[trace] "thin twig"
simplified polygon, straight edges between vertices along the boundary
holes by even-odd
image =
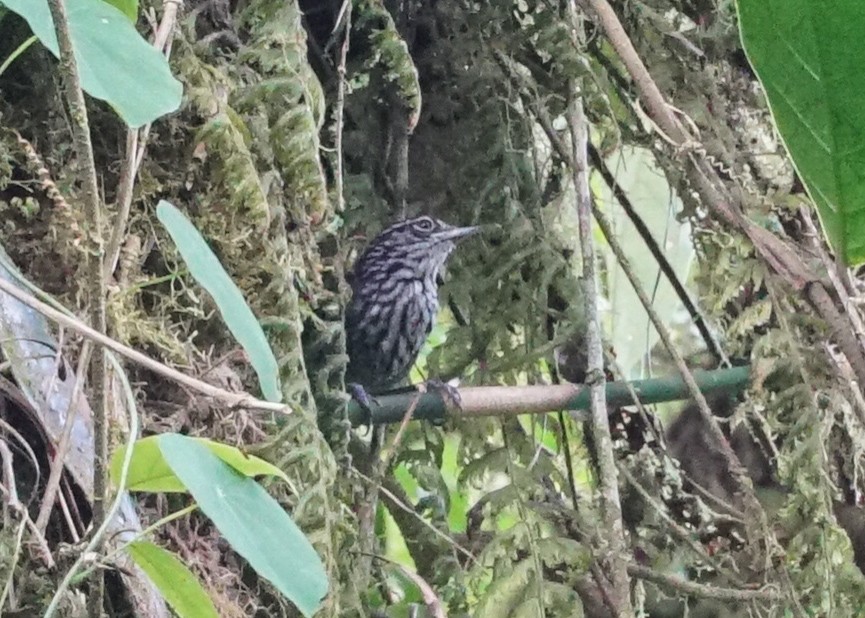
[[[418,392],[413,399],[411,403],[408,407],[395,435],[389,447],[381,454],[382,464],[380,467],[383,471],[389,469],[392,459],[395,455],[407,427],[420,400],[422,393]]]
[[[156,373],[224,403],[229,406],[254,410],[290,414],[292,409],[287,405],[260,400],[246,393],[235,393],[214,386],[185,374],[94,330],[76,318],[71,317],[39,300],[7,281],[0,279],[0,291],[5,292],[44,315],[102,346]]]
[[[662,249],[652,235],[644,220],[636,211],[627,194],[618,182],[595,147],[590,142],[588,146],[589,157],[593,165],[609,187],[616,199],[634,226],[676,294],[685,307],[702,337],[707,348],[716,360],[721,362],[726,366],[730,366],[730,361],[719,342],[708,325],[705,317],[677,275]]]
[[[11,560],[7,558],[4,566],[6,566],[8,571],[8,576],[6,582],[0,595],[0,611],[6,604],[7,597],[9,598],[10,604],[14,606],[15,600],[15,595],[13,587],[14,583],[14,576],[18,563],[20,557],[24,534],[26,527],[26,520],[22,518],[22,520],[18,527],[14,545],[16,549],[13,553]]]
[[[416,518],[421,524],[431,530],[435,535],[440,537],[471,561],[473,563],[477,563],[477,558],[467,549],[461,545],[454,539],[440,530],[435,526],[417,513],[413,508],[407,505],[388,489],[380,484],[376,484],[373,480],[355,467],[351,471],[359,476],[358,477],[370,485],[377,485],[380,492],[395,506]]]
[[[161,527],[173,521],[198,510],[199,506],[196,502],[161,518],[144,529],[139,531],[130,539],[115,547],[104,556],[103,562],[109,564],[115,562],[120,554],[128,550],[131,544],[138,542]],[[96,568],[92,566],[80,572],[79,578],[85,578]]]
[[[117,211],[115,215],[111,233],[106,247],[103,277],[107,281],[116,268],[130,215],[135,179],[137,172],[135,164],[139,135],[138,129],[129,128],[127,132],[124,159],[120,174],[116,196]]]
[[[863,397],[862,391],[859,387],[854,373],[846,357],[835,350],[833,350],[831,346],[824,342],[822,347],[828,359],[835,364],[844,389],[849,391],[852,400],[851,404],[853,409],[862,428],[865,429],[865,397]]]
[[[14,509],[19,509],[21,506],[17,491],[17,486],[15,482],[15,477],[12,452],[5,440],[0,440],[0,460],[2,460],[2,475],[5,486],[5,492],[6,503]]]
[[[560,410],[557,415],[561,433],[561,451],[564,456],[569,497],[571,498],[572,507],[575,511],[579,511],[579,503],[573,459],[574,455],[570,445],[569,428],[565,421],[565,413]]]
[[[339,14],[345,16],[343,41],[340,52],[340,59],[337,67],[338,77],[338,85],[337,100],[335,110],[336,117],[335,136],[335,153],[337,165],[336,181],[337,199],[337,212],[342,213],[345,208],[344,185],[344,165],[343,146],[344,112],[346,89],[346,65],[350,42],[353,1],[345,0]]]
[[[652,496],[648,492],[625,465],[621,465],[619,468],[622,475],[635,490],[639,493],[641,497],[656,513],[662,519],[668,530],[693,552],[698,558],[719,572],[723,572],[728,576],[732,576],[713,557],[709,555],[704,547],[694,539],[694,533],[683,527],[670,516],[665,507],[660,501]]]
[[[366,556],[375,560],[381,561],[400,571],[418,587],[422,594],[424,602],[430,615],[434,618],[446,618],[442,602],[429,583],[415,571],[408,568],[397,562],[380,555],[374,554],[367,554]],[[363,555],[363,551],[358,553]]]
[[[90,360],[93,344],[90,340],[86,340],[82,346],[75,375],[76,380],[66,412],[66,418],[59,442],[56,446],[54,456],[51,462],[50,472],[43,495],[43,500],[36,521],[37,528],[44,533],[51,515],[64,468],[67,454],[71,445],[71,438],[72,430],[78,417],[79,401],[85,380],[86,369]],[[50,388],[45,393],[51,393]]]
[[[61,480],[61,490],[57,497],[59,507],[66,522],[72,543],[75,544],[80,543],[83,535],[88,531],[82,519],[81,514],[74,501],[73,493],[68,478],[62,475]],[[71,496],[73,501],[69,500]]]
[[[606,349],[604,352],[606,364],[613,369],[613,375],[620,378],[625,386],[632,400],[632,404],[636,407],[642,421],[647,429],[666,453],[666,441],[663,432],[658,430],[658,424],[655,419],[645,407],[640,399],[639,395],[631,382],[627,381],[625,373],[613,354]]]
[[[29,457],[35,472],[35,481],[34,485],[38,485],[41,479],[41,471],[38,459],[32,448],[21,433],[1,417],[0,419],[0,428],[14,438],[18,443],[18,447]],[[3,387],[3,394],[7,395],[6,389],[11,383],[5,378],[0,377],[0,383]],[[9,404],[0,404],[0,411],[4,406]],[[24,405],[29,407],[29,402],[24,401]]]
[[[22,519],[22,523],[30,530],[33,538],[39,550],[38,555],[47,567],[54,568],[55,564],[49,547],[43,533],[37,528],[24,504],[18,498],[13,465],[13,455],[8,445],[4,440],[0,440],[0,458],[3,464],[3,475],[5,486],[3,490],[6,502]],[[0,601],[0,610],[3,606],[2,600]],[[14,567],[10,570],[14,571]]]
[[[851,299],[846,282],[847,271],[830,258],[820,234],[808,208],[802,206],[799,210],[799,215],[807,231],[805,236],[814,250],[819,256],[841,304],[846,310],[842,313],[850,322],[852,330],[855,334],[860,346],[865,347],[865,330],[859,308]]]

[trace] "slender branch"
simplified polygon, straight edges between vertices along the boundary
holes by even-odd
[[[0,65],[0,74],[1,76],[12,63],[16,59],[34,43],[38,40],[37,36],[33,35],[26,40],[13,51]]]
[[[16,602],[13,584],[15,580],[14,576],[21,556],[23,547],[24,535],[27,525],[27,520],[23,518],[14,537],[14,550],[11,557],[6,559],[6,562],[9,566],[4,569],[7,573],[6,581],[0,594],[0,608],[5,607],[9,598],[9,605],[14,605]],[[7,539],[11,536],[7,534]]]
[[[95,163],[91,141],[89,123],[84,94],[81,87],[78,67],[73,48],[64,0],[48,0],[58,42],[61,72],[71,116],[74,146],[81,169],[87,252],[88,256],[88,300],[91,314],[90,323],[96,332],[104,333],[106,329],[106,288],[102,272],[103,245],[102,232],[102,217]],[[95,528],[102,527],[105,522],[105,507],[106,477],[108,462],[108,422],[106,412],[107,390],[105,357],[101,349],[92,359],[90,369],[95,453],[94,466],[92,524]],[[103,608],[104,582],[100,577],[88,598],[89,614],[95,618],[100,618]],[[97,542],[92,549],[99,551]]]
[[[636,211],[627,194],[618,182],[595,147],[589,142],[588,147],[589,156],[592,164],[610,188],[614,196],[633,224],[676,294],[685,307],[702,337],[707,348],[716,360],[730,367],[730,362],[720,343],[709,328],[706,319],[677,275],[665,254],[651,233],[643,219]]]
[[[840,302],[840,306],[844,308],[844,313],[850,321],[854,333],[861,347],[865,348],[865,329],[860,312],[850,297],[847,284],[849,279],[846,269],[840,266],[830,257],[817,226],[814,222],[810,209],[802,206],[799,210],[799,216],[805,227],[805,237],[822,262],[836,294]]]
[[[105,555],[103,559],[105,563],[109,563],[113,562],[134,543],[138,542],[157,530],[162,527],[178,519],[194,512],[198,510],[199,505],[193,502],[189,505],[162,517],[145,528],[139,531],[132,537],[114,547],[110,552]],[[89,575],[89,570],[82,572],[82,576]]]
[[[39,512],[36,521],[37,528],[44,533],[51,515],[65,466],[66,456],[71,445],[72,430],[78,417],[79,403],[85,381],[86,369],[90,360],[93,347],[92,342],[86,340],[81,350],[75,375],[76,380],[66,413],[66,418],[59,442],[54,450],[54,455]],[[51,389],[44,391],[50,393]],[[62,346],[57,346],[59,351]]]
[[[262,401],[246,393],[238,393],[225,390],[187,375],[153,359],[144,354],[126,346],[91,328],[79,320],[60,311],[39,300],[7,281],[0,279],[0,291],[7,293],[51,319],[104,347],[156,373],[224,403],[229,406],[254,410],[287,414],[291,413],[290,407],[284,404]]]
[[[629,564],[628,569],[629,574],[636,578],[651,582],[674,593],[705,599],[732,602],[750,602],[755,601],[776,602],[783,599],[783,595],[776,590],[769,588],[765,588],[754,590],[723,588],[711,586],[685,580],[680,577],[658,572],[646,567],[634,564]]]
[[[382,470],[389,470],[393,459],[396,455],[409,422],[413,416],[421,397],[422,393],[418,392],[407,409],[400,424],[396,434],[388,447],[384,448],[380,456],[382,464],[380,466]]]
[[[5,487],[0,486],[0,491],[4,496],[4,502],[22,518],[22,522],[30,531],[38,550],[36,553],[47,567],[52,569],[56,566],[50,549],[44,535],[37,527],[31,518],[28,509],[20,500],[17,494],[13,464],[13,454],[5,440],[0,440],[0,459],[3,465],[3,480]],[[13,566],[9,568],[10,580],[15,570],[14,565],[17,561],[21,546],[20,539],[15,548],[16,558],[12,561]],[[4,602],[0,598],[0,608],[4,607]]]
[[[335,144],[337,168],[336,178],[337,200],[336,212],[341,213],[345,210],[344,183],[344,162],[343,143],[344,113],[346,90],[346,65],[350,42],[352,18],[352,0],[345,0],[340,12],[344,15],[344,35],[340,53],[339,63],[337,67],[338,75],[338,88],[335,112],[336,116],[335,137]],[[340,24],[338,19],[335,29]]]
[[[602,554],[606,554],[613,596],[612,600],[618,616],[634,616],[630,595],[630,581],[627,570],[629,552],[625,538],[618,484],[618,476],[606,404],[604,363],[598,302],[598,295],[592,225],[592,199],[589,188],[587,147],[588,129],[581,98],[572,93],[568,113],[572,152],[570,156],[572,177],[576,195],[576,212],[578,220],[582,258],[586,329],[586,350],[591,402],[591,423],[592,435],[596,446],[601,494],[601,509],[604,525],[600,537],[607,547],[602,547]]]
[[[122,244],[131,210],[133,191],[137,169],[135,165],[136,154],[138,146],[139,133],[138,129],[128,128],[127,133],[124,160],[121,170],[116,197],[117,212],[114,216],[114,221],[106,250],[103,276],[107,281],[116,268],[119,258]]]
[[[414,518],[420,526],[428,529],[431,533],[444,541],[455,550],[460,553],[473,563],[477,562],[476,556],[470,551],[455,540],[455,539],[439,529],[425,518],[418,514],[416,510],[410,505],[404,502],[396,495],[385,487],[379,484],[356,468],[352,468],[352,472],[369,485],[377,487],[377,489],[385,498],[391,509],[397,508],[405,512]]]
[[[570,432],[568,426],[564,421],[565,417],[564,412],[558,410],[557,417],[561,430],[562,451],[565,462],[569,496],[571,500],[571,505],[575,512],[579,510],[579,500],[577,490],[576,476],[574,469],[574,453],[570,444]]]
[[[127,131],[125,152],[116,195],[117,210],[105,254],[103,277],[107,280],[116,268],[119,258],[130,214],[135,180],[143,159],[151,124],[147,124],[142,130],[130,128]],[[167,0],[163,3],[164,11],[157,31],[154,36],[153,47],[165,53],[166,57],[170,54],[170,42],[176,23],[178,10],[183,0]]]

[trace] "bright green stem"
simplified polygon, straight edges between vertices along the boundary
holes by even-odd
[[[0,74],[1,76],[16,58],[17,58],[33,44],[38,38],[34,35],[26,40],[12,52],[0,66]]]

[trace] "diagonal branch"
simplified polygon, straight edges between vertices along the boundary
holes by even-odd
[[[726,366],[730,366],[730,362],[721,345],[708,326],[707,321],[678,276],[661,248],[652,235],[642,217],[636,211],[628,196],[617,180],[596,148],[589,142],[588,147],[589,157],[592,164],[604,180],[641,237],[678,297],[685,307],[716,362],[723,362]]]
[[[259,400],[249,394],[228,391],[187,375],[119,342],[88,326],[81,321],[39,300],[8,281],[0,279],[0,291],[8,294],[54,321],[70,329],[104,347],[156,373],[224,403],[229,406],[276,413],[289,414],[292,410],[289,405]]]

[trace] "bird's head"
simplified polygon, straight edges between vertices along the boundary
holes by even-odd
[[[457,227],[428,216],[423,216],[396,223],[385,230],[375,238],[359,260],[355,269],[356,275],[368,269],[388,268],[390,276],[413,277],[423,278],[430,277],[435,278],[459,240],[480,231],[480,226]]]

